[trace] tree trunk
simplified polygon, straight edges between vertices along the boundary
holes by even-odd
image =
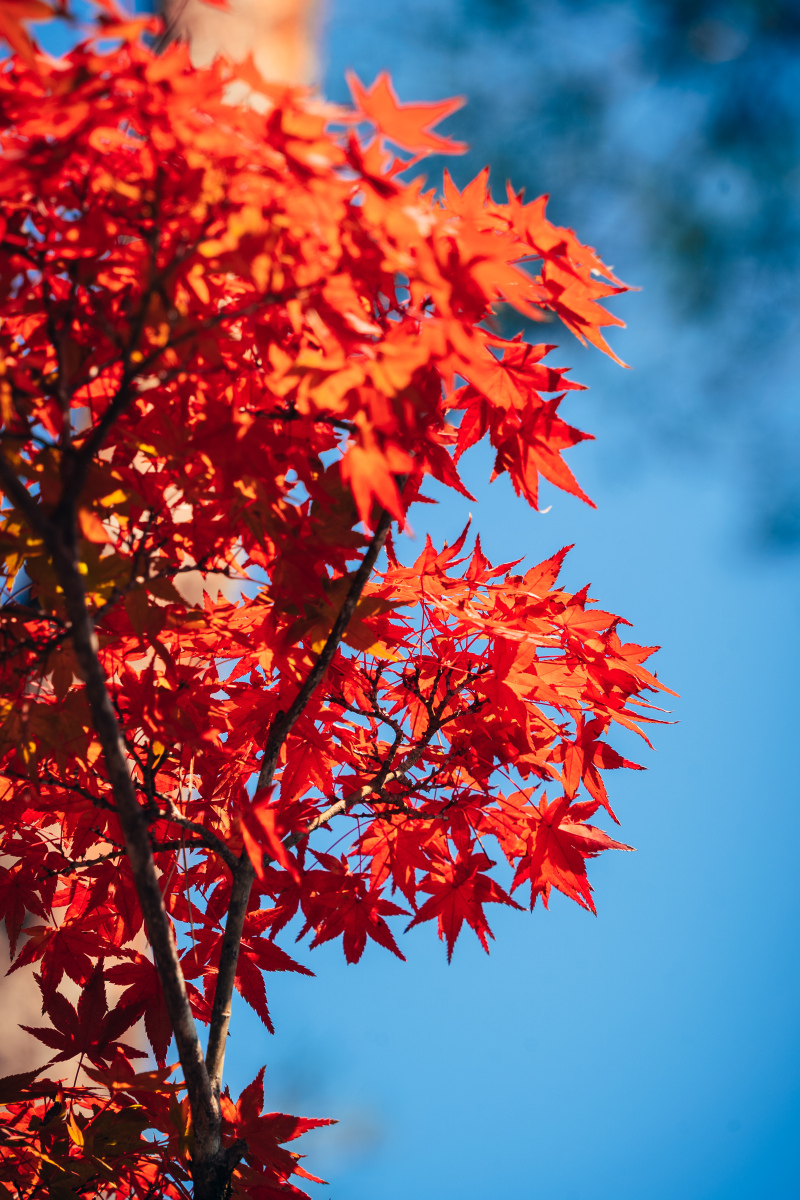
[[[228,9],[222,9],[203,0],[163,0],[168,37],[189,42],[192,61],[199,66],[207,66],[220,54],[236,62],[242,62],[251,54],[261,75],[270,82],[309,86],[319,82],[318,36],[320,9],[319,0],[228,0]]]

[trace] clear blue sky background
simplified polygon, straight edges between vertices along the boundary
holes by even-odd
[[[678,725],[656,730],[657,754],[644,754],[649,772],[612,780],[624,839],[639,848],[635,855],[607,855],[592,866],[598,918],[555,896],[550,912],[490,914],[497,940],[488,958],[467,930],[449,967],[431,926],[413,931],[402,942],[407,965],[371,945],[358,967],[347,967],[338,948],[302,954],[319,978],[272,977],[268,994],[278,1036],[270,1040],[243,1004],[235,1017],[231,1085],[242,1086],[266,1058],[276,1104],[310,1115],[340,1115],[342,1126],[308,1135],[309,1166],[333,1182],[318,1195],[360,1200],[477,1200],[512,1195],[533,1200],[793,1200],[800,1195],[800,998],[796,731],[792,700],[798,667],[796,578],[784,565],[754,563],[726,549],[726,493],[701,479],[655,471],[621,484],[589,449],[580,474],[600,506],[597,514],[553,494],[553,510],[540,518],[523,510],[500,483],[483,489],[475,514],[495,562],[525,551],[535,560],[574,539],[566,577],[573,586],[591,580],[601,602],[635,622],[635,636],[661,644],[660,675],[681,693]],[[431,522],[437,535],[456,536],[467,509],[458,502]],[[603,437],[602,382],[594,394],[593,428]],[[475,476],[486,478],[488,462],[474,461]]]
[[[769,313],[784,339],[762,341],[758,361],[732,294],[715,312],[687,316],[674,306],[674,280],[642,220],[598,181],[557,205],[623,274],[645,289],[616,303],[630,327],[613,344],[635,369],[629,373],[565,342],[553,361],[570,361],[591,392],[569,400],[568,418],[599,437],[573,452],[571,462],[599,511],[551,491],[547,515],[531,514],[502,481],[486,487],[491,463],[478,452],[464,463],[478,506],[456,499],[418,513],[438,540],[458,536],[471,506],[489,557],[537,560],[574,541],[566,578],[633,622],[635,641],[661,644],[658,673],[682,695],[674,710],[680,723],[655,730],[657,754],[626,744],[649,772],[610,779],[624,839],[637,847],[636,855],[608,854],[592,866],[598,918],[555,896],[550,912],[490,914],[497,940],[488,958],[467,930],[450,966],[430,924],[404,938],[405,965],[372,944],[357,967],[347,967],[336,947],[300,954],[318,977],[272,976],[268,995],[278,1035],[270,1039],[243,1004],[236,1015],[229,1068],[234,1091],[266,1060],[271,1103],[303,1114],[340,1116],[341,1125],[306,1137],[309,1168],[331,1179],[331,1187],[310,1189],[322,1200],[500,1200],[796,1200],[800,1195],[800,927],[796,688],[800,594],[796,557],[755,549],[747,519],[779,468],[769,462],[755,483],[745,464],[757,418],[782,421],[777,456],[796,435],[798,311],[789,285]],[[657,5],[551,7],[559,20],[540,27],[528,61],[518,26],[468,27],[470,8],[445,0],[380,6],[360,0],[332,0],[327,39],[327,93],[342,96],[342,70],[351,64],[368,80],[388,65],[406,100],[509,87],[521,106],[503,119],[524,122],[536,70],[557,55],[568,72],[603,54],[614,68],[615,31]],[[699,82],[665,85],[657,71],[644,72],[616,101],[619,163],[644,153],[666,172],[718,78],[713,62]],[[751,221],[746,204],[739,214],[743,242]],[[477,138],[491,149],[492,128],[477,127]],[[737,258],[735,229],[727,267]]]

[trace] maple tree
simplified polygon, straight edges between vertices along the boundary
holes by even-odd
[[[48,1056],[40,1068],[0,1081],[0,1185],[9,1196],[303,1197],[294,1180],[313,1179],[285,1144],[324,1122],[264,1111],[263,1069],[235,1103],[221,1083],[234,988],[272,1029],[264,977],[277,970],[310,974],[276,940],[289,925],[313,947],[336,938],[354,964],[370,938],[401,959],[396,930],[434,921],[450,955],[465,923],[488,949],[487,905],[547,904],[552,887],[593,911],[586,860],[620,844],[591,821],[600,808],[615,820],[602,773],[629,763],[605,739],[613,724],[641,733],[661,684],[645,665],[653,649],[620,640],[624,621],[558,584],[565,550],[523,572],[515,562],[493,567],[465,530],[452,547],[427,543],[411,566],[397,557],[391,527],[402,530],[428,476],[465,495],[458,459],[486,437],[518,494],[536,508],[540,477],[586,500],[561,453],[588,436],[563,421],[558,406],[576,383],[543,361],[552,347],[499,336],[490,316],[500,302],[535,320],[550,309],[572,332],[610,354],[602,329],[619,322],[601,303],[625,288],[591,250],[545,217],[545,198],[493,200],[485,171],[461,193],[446,174],[441,197],[403,176],[424,154],[461,149],[431,129],[457,104],[400,105],[386,75],[369,88],[352,78],[352,110],[263,82],[251,63],[194,69],[180,44],[157,56],[146,41],[159,24],[103,6],[90,36],[60,60],[41,53],[21,20],[51,14],[43,0],[2,0],[0,27],[15,51],[0,70],[0,485],[5,597],[0,614],[1,903],[15,970],[33,969],[48,1024],[28,1028]],[[130,1038],[141,1018],[156,1067]],[[232,82],[251,88],[252,104],[229,103]],[[182,1076],[167,1064],[173,1037]],[[62,1063],[77,1063],[72,1080],[58,1077]]]

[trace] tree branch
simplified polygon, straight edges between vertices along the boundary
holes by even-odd
[[[196,834],[198,841],[187,845],[202,845],[220,856],[232,872],[236,872],[240,860],[224,841],[201,824],[182,816],[173,804],[166,812],[158,812],[152,819],[152,823],[159,820],[164,820]],[[163,798],[157,792],[158,798]]]
[[[177,951],[156,872],[146,815],[139,803],[130,771],[124,743],[100,660],[98,641],[87,605],[80,565],[74,481],[64,489],[55,520],[49,519],[0,452],[0,483],[46,545],[63,594],[75,654],[83,680],[94,727],[102,749],[138,896],[174,1034],[190,1100],[200,1172],[205,1176],[221,1166],[221,1129],[219,1101],[211,1089]]]
[[[392,520],[391,514],[384,510],[362,561],[354,576],[346,598],[316,662],[296,696],[287,713],[274,722],[268,736],[258,781],[258,790],[271,786],[281,747],[316,689],[332,660],[388,535]]]
[[[332,804],[309,823],[305,830],[296,832],[283,839],[283,845],[288,849],[293,848],[296,844],[332,819],[348,810],[375,792],[380,792],[386,785],[404,778],[419,761],[435,734],[457,714],[445,719],[443,715],[447,704],[461,689],[448,689],[435,714],[430,708],[430,721],[425,734],[396,769],[390,770],[395,750],[394,746],[380,771],[374,777],[372,781]],[[473,681],[470,675],[463,687],[469,687]],[[272,863],[274,859],[265,855],[265,864]]]
[[[68,548],[57,535],[52,540],[51,556],[63,589],[76,657],[83,676],[94,726],[101,743],[140,903],[174,1033],[190,1099],[200,1157],[214,1157],[219,1153],[220,1139],[219,1107],[209,1085],[208,1076],[155,866],[146,815],[140,805],[129,769],[126,753],[98,654],[97,640],[87,608],[82,579]]]
[[[126,847],[120,847],[109,852],[89,859],[70,861],[66,866],[45,872],[45,877],[68,876],[82,869],[88,869],[98,864],[126,855],[127,851]],[[199,838],[195,840],[171,840],[160,842],[155,840],[151,846],[155,852],[174,850],[201,848],[207,848],[205,840]]]
[[[87,789],[76,783],[72,784],[63,781],[47,771],[39,776],[35,783],[44,783],[51,787],[56,787],[79,794],[92,803],[92,805],[115,814],[117,813],[116,807],[102,797],[96,796]],[[4,770],[4,774],[10,778],[14,778],[25,782],[34,783],[30,776],[7,767]]]
[[[321,681],[334,656],[343,634],[353,614],[388,534],[392,520],[391,513],[383,510],[368,548],[352,581],[346,598],[317,660],[286,714],[274,722],[269,732],[257,784],[259,791],[271,786],[281,747]],[[221,949],[206,1059],[206,1063],[212,1087],[218,1096],[220,1088],[240,943],[255,870],[244,849],[236,870]]]
[[[220,953],[205,1062],[213,1094],[219,1098],[231,1010],[232,999],[241,940],[253,882],[255,878],[255,870],[244,849],[233,872],[233,883]]]
[[[21,512],[35,533],[44,540],[47,521],[41,509],[17,475],[1,450],[0,453],[0,482],[3,490],[13,503]]]

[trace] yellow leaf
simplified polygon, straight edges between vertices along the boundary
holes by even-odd
[[[123,503],[128,499],[127,494],[119,488],[100,499],[100,503],[105,507],[111,507]]]
[[[204,273],[204,266],[200,263],[196,263],[187,274],[186,281],[195,293],[199,300],[206,305],[210,303],[210,294],[207,283],[203,277]]]
[[[250,265],[252,277],[259,291],[264,292],[267,290],[271,275],[272,260],[268,254],[260,254],[254,257]]]
[[[84,1135],[77,1123],[72,1112],[70,1111],[66,1124],[70,1139],[77,1147],[82,1148],[84,1144]]]
[[[7,380],[3,380],[0,384],[0,410],[2,414],[3,423],[7,426],[14,421],[16,414],[13,404],[11,386]]]

